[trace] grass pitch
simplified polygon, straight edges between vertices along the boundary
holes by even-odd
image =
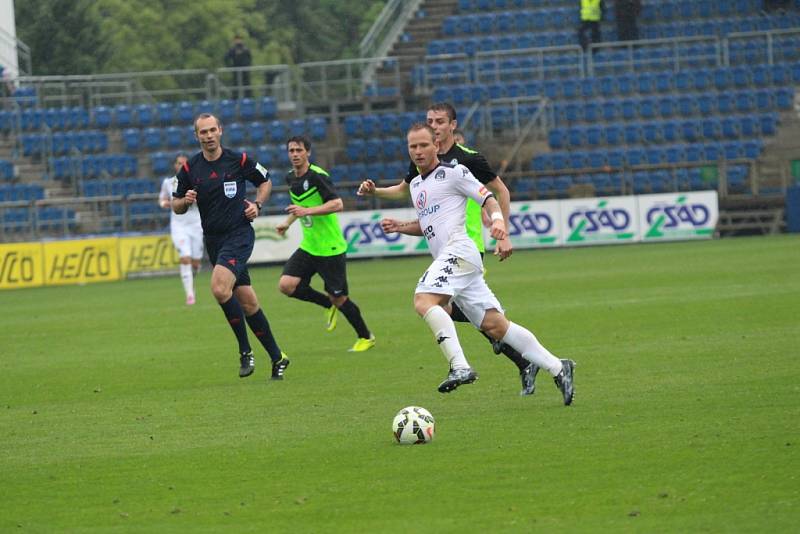
[[[367,353],[347,353],[356,336],[342,316],[334,333],[324,332],[322,308],[283,297],[276,290],[279,268],[254,268],[252,277],[276,336],[292,360],[284,382],[270,382],[268,358],[259,348],[255,375],[239,380],[235,341],[208,290],[208,271],[200,276],[198,305],[186,308],[178,276],[93,285],[0,292],[0,531],[285,532],[775,531],[792,532],[800,522],[800,236],[517,252],[508,263],[487,259],[489,281],[512,319],[532,329],[556,355],[576,359],[576,400],[567,409],[547,373],[540,373],[534,397],[520,397],[516,369],[467,326],[459,326],[460,339],[481,380],[446,396],[435,391],[448,368],[424,323],[413,312],[411,292],[429,257],[349,263],[351,291],[379,344]],[[395,444],[389,430],[394,413],[411,403],[429,409],[437,419],[437,436],[431,445],[407,447]]]

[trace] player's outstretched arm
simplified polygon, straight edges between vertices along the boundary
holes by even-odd
[[[279,235],[283,236],[291,225],[298,217],[290,213],[286,220],[284,222],[280,223],[275,227],[276,231]]]
[[[421,236],[423,235],[419,221],[415,220],[411,221],[399,221],[395,219],[387,218],[381,219],[381,228],[386,233],[401,233],[406,235]]]
[[[489,189],[494,195],[498,203],[507,228],[507,224],[509,220],[510,212],[510,193],[506,185],[500,177],[496,176],[495,178],[486,184]],[[507,237],[502,240],[498,240],[495,255],[499,256],[501,262],[513,254],[513,247],[509,238]]]
[[[489,197],[484,205],[488,212],[492,223],[490,230],[490,235],[499,242],[507,238],[508,236],[504,219],[498,203],[493,197]],[[500,255],[499,251],[496,247],[495,255]]]
[[[377,187],[373,180],[367,179],[361,183],[356,195],[363,196],[373,195],[379,198],[388,199],[401,200],[407,198],[409,187],[405,181],[401,181],[401,182],[392,186],[384,187]]]

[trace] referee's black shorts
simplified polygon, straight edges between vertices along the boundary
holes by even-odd
[[[325,291],[335,297],[348,296],[348,288],[346,270],[346,253],[332,256],[315,256],[301,249],[297,249],[288,260],[281,274],[300,278],[304,284],[308,285],[314,274],[319,274],[323,280]]]
[[[204,239],[211,266],[220,265],[230,270],[237,277],[234,287],[251,285],[247,263],[252,253],[255,240],[255,234],[253,228],[249,224],[237,228],[221,236],[205,236]]]

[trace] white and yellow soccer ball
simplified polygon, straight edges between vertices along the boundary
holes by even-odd
[[[417,406],[408,406],[399,411],[395,417],[392,424],[392,428],[395,439],[401,444],[424,444],[433,440],[435,432],[435,420],[431,413],[425,409]]]

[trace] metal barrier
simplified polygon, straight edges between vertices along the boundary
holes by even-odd
[[[422,2],[421,0],[389,0],[359,45],[359,52],[361,59],[386,55],[393,44],[401,33],[410,18],[417,10]]]
[[[635,41],[605,42],[592,44],[586,58],[588,76],[594,76],[627,72],[635,72],[639,69],[657,67],[669,69],[677,71],[685,67],[698,66],[721,66],[722,60],[724,41],[715,35],[713,36],[698,36],[654,39]]]
[[[775,30],[731,33],[725,37],[723,49],[723,62],[725,66],[732,66],[740,63],[751,66],[755,62],[759,63],[776,64],[776,59],[789,60],[800,60],[800,28]],[[739,57],[733,57],[732,50],[736,46],[746,50]],[[750,49],[746,49],[749,44],[755,45]]]

